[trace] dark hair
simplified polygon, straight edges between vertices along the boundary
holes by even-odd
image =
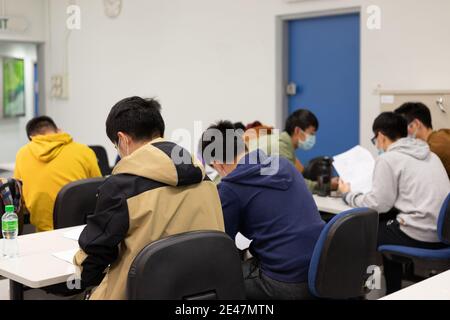
[[[248,130],[254,128],[263,126],[261,125],[263,124],[259,121],[255,121],[249,124],[247,124],[247,127],[246,125],[245,130]]]
[[[53,120],[53,119],[47,116],[40,116],[31,120],[27,123],[26,128],[27,137],[28,137],[30,141],[32,136],[33,136],[42,134],[49,130],[52,130],[56,132],[58,130],[57,126]]]
[[[246,130],[246,126],[241,122],[237,122],[233,124],[235,125],[234,126],[236,130],[240,129],[244,131]]]
[[[293,135],[296,127],[298,127],[303,130],[307,130],[310,127],[314,127],[317,131],[319,128],[319,122],[315,115],[311,111],[303,109],[299,109],[290,115],[286,121],[285,130],[289,135]]]
[[[122,132],[128,134],[135,140],[139,140],[152,139],[164,136],[165,128],[165,124],[160,112],[161,106],[157,100],[153,99],[144,99],[136,96],[120,100],[112,109],[106,121],[106,132],[110,140],[114,143],[118,143],[118,132]]]
[[[402,116],[393,112],[384,112],[377,117],[374,122],[373,127],[373,131],[376,137],[376,135],[381,132],[384,135],[388,137],[390,140],[395,141],[402,138],[407,137],[408,133],[407,127],[407,123],[406,119]]]
[[[430,111],[428,107],[424,104],[420,102],[409,102],[404,104],[394,111],[395,113],[400,114],[405,117],[408,123],[409,124],[416,119],[423,123],[426,127],[431,129],[433,128],[432,123],[432,119]]]
[[[243,130],[239,129],[236,129],[233,123],[229,121],[220,121],[212,125],[202,134],[201,147],[202,157],[206,164],[210,164],[214,161],[218,161],[224,163],[233,163],[237,156],[247,151],[247,148],[242,137]],[[222,141],[215,141],[220,138]]]

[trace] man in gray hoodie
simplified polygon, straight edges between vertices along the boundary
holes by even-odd
[[[381,219],[378,238],[378,245],[390,244],[421,248],[434,249],[445,247],[445,245],[439,242],[437,231],[437,222],[441,207],[450,192],[450,183],[443,164],[437,156],[431,152],[428,144],[420,140],[408,138],[407,122],[402,116],[389,112],[381,114],[374,122],[373,129],[375,136],[372,141],[378,148],[380,155],[376,162],[373,177],[372,191],[365,194],[352,192],[349,184],[341,182],[339,189],[344,194],[344,201],[352,207],[368,207],[380,213],[387,213],[394,209],[399,212],[395,220],[385,220]],[[402,266],[392,261],[385,259],[384,266],[387,285],[387,293],[391,293],[401,289]]]

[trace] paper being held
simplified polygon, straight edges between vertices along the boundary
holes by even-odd
[[[371,153],[366,149],[360,146],[356,146],[348,151],[334,157],[333,165],[342,180],[349,183],[353,192],[361,192],[366,193],[371,191],[373,173],[375,165],[375,161]]]

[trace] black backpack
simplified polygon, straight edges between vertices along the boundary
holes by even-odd
[[[0,218],[5,212],[5,206],[10,205],[14,205],[15,211],[19,218],[19,234],[22,234],[23,230],[24,207],[23,203],[22,190],[22,184],[19,180],[11,179],[6,179],[0,178]],[[2,238],[1,231],[0,233],[0,238]]]

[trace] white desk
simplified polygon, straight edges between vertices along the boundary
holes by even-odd
[[[445,272],[423,281],[408,287],[395,293],[382,298],[381,300],[450,300],[450,270]]]
[[[314,195],[314,200],[320,212],[332,214],[338,214],[345,211],[353,209],[350,206],[346,205],[342,198],[321,197],[317,195]]]
[[[32,288],[40,288],[66,282],[70,276],[75,273],[75,266],[69,263],[57,258],[51,254],[78,248],[77,241],[65,238],[64,235],[67,231],[74,228],[67,228],[53,231],[22,236],[18,237],[19,249],[19,257],[15,259],[0,259],[0,275],[12,281],[13,290],[18,290],[18,286],[23,285]]]
[[[19,257],[15,259],[0,259],[0,275],[11,280],[10,287],[10,291],[11,299],[23,299],[23,286],[36,289],[66,282],[70,277],[74,275],[76,270],[74,265],[53,256],[53,254],[78,248],[78,242],[64,237],[64,234],[71,230],[81,228],[79,227],[72,227],[74,228],[61,229],[53,231],[33,234],[18,237],[19,247]],[[243,249],[248,248],[250,241],[242,237],[237,237],[236,242],[237,246]]]
[[[14,172],[15,164],[16,163],[0,163],[0,170],[8,171],[10,172]]]

